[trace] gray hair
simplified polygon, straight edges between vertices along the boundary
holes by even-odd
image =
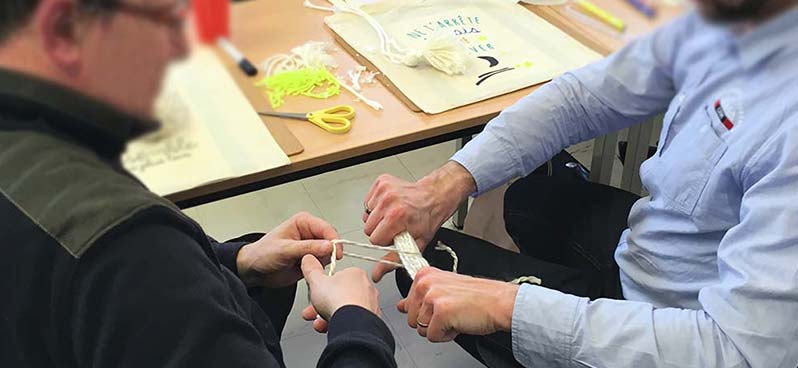
[[[4,41],[7,37],[26,24],[33,13],[40,4],[40,0],[2,0],[0,3],[0,42]],[[80,5],[93,9],[112,10],[122,0],[77,0]]]

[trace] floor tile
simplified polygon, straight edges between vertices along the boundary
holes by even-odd
[[[417,366],[407,350],[406,349],[403,344],[394,338],[395,342],[395,352],[394,356],[398,367],[401,368],[416,368]],[[393,330],[390,325],[386,324],[391,331],[395,338],[396,334]]]
[[[445,343],[432,343],[419,335],[415,330],[408,326],[406,315],[399,312],[394,308],[383,308],[383,317],[392,329],[395,337],[407,351],[417,367],[463,368],[480,367],[484,366],[453,342]]]
[[[456,368],[484,368],[484,365],[471,356],[454,342],[442,343],[431,343],[419,336],[418,340],[404,347],[417,367]]]
[[[283,349],[284,360],[287,368],[308,368],[315,367],[318,360],[327,344],[327,336],[313,331],[309,333],[289,338],[285,338],[280,342]],[[399,368],[415,368],[417,367],[407,350],[402,345],[397,342],[395,346],[395,350],[394,357]]]
[[[456,141],[451,141],[400,154],[397,156],[402,163],[411,173],[416,180],[421,178],[446,163],[454,153],[456,149]]]
[[[281,342],[283,347],[285,360],[287,367],[314,367],[317,360],[326,345],[326,336],[318,333],[314,331],[310,322],[304,321],[301,317],[301,312],[307,304],[307,285],[303,280],[298,283],[297,293],[294,306],[287,320],[283,333]],[[397,339],[396,343],[395,358],[399,368],[415,368],[416,366],[409,354],[401,343]],[[395,336],[393,329],[389,326],[389,327]]]
[[[284,338],[281,342],[286,367],[291,368],[309,368],[316,367],[318,360],[327,344],[327,338],[326,334],[322,334],[312,331],[312,332],[289,338]]]
[[[383,174],[389,174],[407,180],[412,180],[412,176],[396,157],[382,159],[305,179],[301,182],[306,188],[312,199],[319,209],[324,218],[332,223],[340,233],[346,233],[363,228],[362,218],[363,202],[365,197],[377,177]]]
[[[221,241],[252,232],[267,232],[295,214],[304,211],[319,216],[321,213],[312,200],[303,186],[299,183],[290,183],[200,206],[189,210],[197,215],[197,219],[208,234]]]
[[[282,340],[286,340],[297,336],[309,333],[315,333],[312,327],[312,323],[302,319],[301,314],[302,310],[308,305],[307,285],[305,281],[302,280],[297,283],[297,291],[293,307],[287,319],[282,335]]]

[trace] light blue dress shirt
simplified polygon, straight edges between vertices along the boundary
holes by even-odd
[[[794,368],[798,366],[798,8],[744,33],[708,23],[693,12],[601,61],[564,75],[515,104],[487,125],[486,130],[452,158],[473,174],[480,194],[514,177],[526,175],[567,146],[636,124],[666,110],[657,154],[641,166],[641,179],[651,195],[635,203],[629,218],[630,228],[622,235],[615,257],[620,267],[624,301],[585,299],[541,287],[522,286],[516,299],[512,327],[514,357],[528,367],[733,367]]]

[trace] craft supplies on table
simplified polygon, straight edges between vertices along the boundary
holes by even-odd
[[[380,52],[381,39],[364,18],[352,14],[338,13],[327,17],[325,21],[343,43],[346,50],[362,56],[396,87],[399,92],[422,111],[435,114],[545,82],[567,71],[599,59],[601,56],[522,6],[503,1],[456,0],[387,0],[363,6],[362,10],[369,13],[395,41],[410,49],[422,49],[424,44],[437,37],[450,36],[456,38],[468,52],[468,64],[462,75],[447,75],[428,65],[408,66],[394,63]]]
[[[593,30],[600,32],[608,36],[619,39],[623,39],[628,36],[625,31],[621,31],[595,18],[590,16],[579,10],[572,4],[568,4],[563,7],[564,11],[568,16],[568,18],[576,21],[589,27]]]
[[[335,59],[329,54],[335,49],[330,43],[314,41],[310,41],[292,49],[289,53],[272,55],[261,64],[267,76],[255,85],[267,90],[272,108],[277,108],[283,105],[285,95],[299,95],[316,98],[325,99],[340,93],[340,86],[355,96],[357,100],[376,110],[382,110],[383,106],[378,102],[366,97],[356,85],[351,86],[341,81],[328,70],[338,68]],[[315,92],[317,88],[326,85],[327,89],[323,92]]]
[[[258,69],[253,65],[249,59],[245,57],[241,51],[239,51],[237,47],[225,37],[221,37],[217,39],[217,44],[221,50],[223,50],[232,60],[236,62],[237,66],[248,76],[253,77],[258,74]]]
[[[619,32],[624,32],[626,28],[626,23],[622,20],[608,11],[587,0],[574,0],[575,8],[587,15],[611,27]]]
[[[655,18],[657,13],[657,9],[650,3],[650,0],[626,0],[626,2],[648,18]]]
[[[336,134],[341,134],[346,133],[351,130],[352,124],[352,120],[355,116],[355,111],[353,107],[348,105],[340,105],[314,112],[304,113],[287,113],[265,112],[259,112],[260,115],[286,118],[300,120],[306,120],[323,129],[328,132]]]
[[[206,45],[216,45],[230,57],[237,65],[240,70],[250,77],[254,76],[258,74],[258,70],[229,39],[230,33],[230,1],[226,0],[194,0],[191,5],[193,10],[198,37],[200,42]]]
[[[304,67],[300,69],[281,72],[273,75],[268,76],[260,81],[255,83],[256,86],[265,88],[268,93],[270,103],[273,108],[278,108],[283,105],[285,96],[302,96],[320,99],[325,99],[340,94],[340,84],[336,77],[329,72],[325,66],[322,65],[314,67]]]

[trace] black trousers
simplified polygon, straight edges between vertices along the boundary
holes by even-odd
[[[542,281],[542,286],[579,296],[595,299],[602,298],[622,299],[618,268],[613,255],[622,231],[628,227],[627,220],[631,207],[639,196],[611,187],[571,178],[540,176],[530,176],[513,183],[505,195],[505,219],[507,231],[519,247],[521,254],[502,249],[480,239],[447,229],[441,229],[423,254],[432,266],[451,271],[452,260],[448,253],[434,250],[434,244],[440,241],[454,249],[459,259],[458,273],[510,282],[520,276],[538,276]],[[519,367],[512,354],[511,336],[507,333],[497,333],[487,336],[459,335],[455,341],[473,356],[489,367]],[[399,270],[397,274],[397,284],[402,294],[406,296],[412,283],[405,271]]]

